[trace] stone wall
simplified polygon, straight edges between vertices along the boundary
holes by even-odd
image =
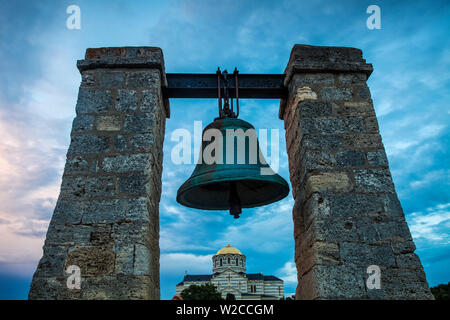
[[[322,47],[297,45],[293,48],[286,72],[285,84],[289,89],[289,98],[280,104],[280,118],[284,119],[291,180],[295,202],[293,211],[295,246],[295,259],[298,275],[297,299],[432,299],[420,260],[414,252],[415,248],[399,201],[396,194],[366,80],[372,71],[372,66],[366,63],[360,50],[352,48]],[[367,268],[372,264],[381,268],[381,289],[368,289],[365,283],[368,277]]]
[[[29,299],[159,299],[159,215],[158,210],[161,192],[162,150],[165,120],[169,115],[169,103],[162,99],[161,88],[166,83],[162,51],[158,48],[148,47],[111,48],[87,49],[85,60],[77,61],[82,78],[71,135],[71,141],[67,156],[59,197],[49,227],[43,249],[43,254],[33,278],[29,295]],[[66,284],[68,275],[66,271],[69,265],[79,266],[81,273],[81,289],[68,289]]]

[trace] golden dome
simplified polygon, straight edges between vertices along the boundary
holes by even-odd
[[[235,254],[242,255],[242,253],[238,249],[233,247],[228,243],[229,244],[225,247],[219,250],[216,255],[231,254]]]

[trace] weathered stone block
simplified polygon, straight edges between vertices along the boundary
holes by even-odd
[[[125,120],[124,129],[126,131],[133,133],[140,133],[151,132],[154,130],[155,126],[155,115],[150,113],[144,113],[142,114],[138,114],[128,115]]]
[[[114,267],[114,252],[111,246],[86,246],[84,247],[76,247],[69,250],[67,257],[66,266],[75,265],[80,267],[81,274],[83,277],[88,276],[94,276],[112,274]]]
[[[110,276],[106,276],[88,277],[84,287],[82,287],[82,292],[81,299],[92,300],[147,300],[155,297],[155,295],[150,289],[157,284],[152,282],[149,276],[138,276],[116,275],[112,275]]]
[[[361,167],[365,165],[365,156],[363,152],[356,150],[345,150],[347,151],[343,151],[336,153],[336,161],[338,166],[341,167]]]
[[[349,191],[351,186],[350,181],[346,173],[342,172],[323,172],[323,173],[312,175],[307,179],[305,190],[308,198],[313,192],[323,192],[331,190]]]
[[[402,268],[407,268],[423,270],[419,257],[414,253],[405,253],[407,254],[403,254],[396,256],[397,267]]]
[[[148,112],[155,113],[157,109],[160,104],[160,97],[158,93],[158,91],[152,90],[143,90],[142,93],[142,98],[140,110],[142,112]]]
[[[67,281],[66,277],[33,277],[28,298],[31,300],[60,300],[75,299],[79,299],[81,295],[79,290],[71,290],[67,288]]]
[[[140,175],[135,175],[124,177],[119,177],[118,187],[119,193],[123,193],[133,195],[140,195],[144,196],[148,194],[150,189],[151,177],[147,174],[138,174]]]
[[[302,157],[300,167],[298,167],[301,179],[306,173],[316,170],[332,168],[336,165],[336,161],[333,155],[327,152],[315,150],[311,150],[310,152],[306,152]]]
[[[369,132],[374,133],[378,133],[379,131],[378,121],[377,121],[376,117],[367,117],[365,120],[365,125],[368,133]]]
[[[383,266],[390,267],[395,267],[396,263],[391,247],[387,245],[383,246],[376,246],[360,243],[356,243],[344,242],[340,244],[340,256],[344,264],[350,265],[349,264],[358,266],[366,268],[371,265]]]
[[[127,140],[125,136],[121,135],[118,135],[114,137],[114,147],[117,151],[124,152],[122,151],[127,151],[128,147],[127,144]]]
[[[382,242],[381,236],[380,235],[377,230],[376,226],[373,222],[371,223],[367,223],[364,221],[359,220],[357,223],[357,229],[359,241],[363,243],[373,244],[377,244],[381,242]]]
[[[345,101],[343,104],[343,106],[335,104],[332,106],[334,106],[336,110],[336,114],[340,116],[375,116],[374,109],[371,103],[367,102],[363,102]]]
[[[92,226],[92,230],[90,236],[90,242],[94,245],[107,245],[111,243],[112,242],[111,229],[111,225],[109,224],[96,224]]]
[[[45,242],[45,246],[67,246],[77,244],[90,244],[90,235],[92,230],[92,226],[76,225],[63,225],[55,223],[50,223]]]
[[[139,198],[131,198],[126,200],[125,209],[125,217],[133,221],[148,222],[150,222],[149,211],[148,201],[146,197],[141,197]]]
[[[133,150],[138,150],[147,151],[154,150],[156,149],[155,144],[155,139],[154,134],[150,133],[145,133],[143,134],[137,134],[130,137],[130,149]]]
[[[298,132],[302,130],[298,124],[294,124],[289,130],[286,130],[286,148],[291,152],[294,142],[301,139],[303,133],[300,133]]]
[[[120,117],[118,116],[98,116],[96,120],[96,129],[100,131],[118,131],[120,130],[122,125],[122,121]]]
[[[297,73],[329,73],[333,72],[346,73],[352,72],[359,73],[363,72],[369,76],[373,69],[371,64],[367,64],[363,58],[361,50],[345,47],[329,47],[321,46],[295,45],[291,53],[288,65],[285,71],[287,75],[285,81],[285,85],[290,83],[293,75]]]
[[[383,241],[396,242],[413,241],[408,227],[405,221],[392,221],[390,222],[384,222],[376,224],[376,227],[381,239],[383,239]]]
[[[116,222],[125,217],[118,211],[117,200],[100,200],[98,201],[87,201],[85,205],[85,211],[83,215],[82,222],[85,224],[111,223]]]
[[[99,90],[83,88],[80,88],[76,107],[76,111],[77,115],[89,113],[102,113],[107,112],[109,108],[111,108],[113,102],[112,97],[111,91],[107,90]]]
[[[314,228],[310,228],[313,221],[324,221],[329,219],[330,213],[330,207],[329,203],[327,199],[322,197],[320,193],[312,193],[309,198],[306,202],[301,209],[293,210],[293,214],[294,222],[302,225],[301,229],[302,229],[301,235],[303,236],[308,232],[312,235],[314,235]],[[311,243],[308,242],[308,246],[311,246],[315,239],[314,237],[311,237]]]
[[[394,217],[398,219],[404,219],[404,215],[403,210],[396,194],[381,194],[380,197],[382,201],[383,209],[384,211],[389,213]]]
[[[312,246],[305,246],[306,250],[299,256],[297,257],[296,261],[301,267],[304,273],[308,272],[313,266],[318,265],[339,265],[340,263],[339,248],[337,244],[318,241],[314,242]]]
[[[109,151],[109,142],[107,137],[105,137],[94,135],[84,135],[82,136],[72,136],[71,141],[68,152],[69,155],[84,154],[97,154],[104,153]]]
[[[367,217],[361,217],[358,221],[358,231],[361,241],[372,244],[390,244],[394,251],[395,246],[393,244],[398,242],[403,243],[412,239],[405,221],[399,220],[394,217],[389,213],[383,212],[376,213],[372,212],[367,215]],[[402,250],[408,248],[401,248],[401,247],[396,250]]]
[[[138,98],[136,90],[122,89],[123,90],[118,90],[115,107],[116,110],[120,112],[130,113],[131,112],[135,112],[137,109]]]
[[[93,128],[94,120],[94,116],[86,115],[78,115],[73,121],[72,127],[72,131],[73,133],[77,133],[92,130]]]
[[[381,137],[377,134],[355,134],[353,135],[349,135],[344,138],[344,145],[349,148],[381,148],[382,146]]]
[[[374,166],[388,166],[388,162],[385,151],[382,149],[380,149],[375,151],[369,152],[367,153],[367,157],[369,165]]]
[[[395,300],[428,299],[433,300],[434,298],[430,291],[423,270],[399,269],[392,268],[384,269],[381,270],[381,290],[367,290],[368,297],[372,299],[391,299]]]
[[[334,74],[330,73],[298,73],[294,75],[293,74],[292,80],[291,82],[293,86],[297,87],[298,86],[302,86],[310,84],[333,84],[334,82]]]
[[[80,86],[85,87],[92,87],[96,85],[95,78],[95,74],[91,73],[88,71],[82,73],[82,81]]]
[[[124,72],[99,72],[97,75],[99,87],[104,88],[119,88],[123,87],[124,84],[125,74]]]
[[[67,158],[64,170],[65,174],[76,173],[81,173],[85,172],[86,173],[90,171],[95,171],[95,168],[92,168],[92,164],[91,166],[88,158],[87,160],[86,157],[82,156],[76,156],[71,158]]]
[[[161,82],[160,81],[160,75],[159,70],[152,69],[154,70],[140,71],[128,73],[126,83],[126,88],[146,88],[159,87]]]
[[[106,197],[114,195],[115,191],[115,177],[105,176],[101,176],[97,177],[64,177],[61,187],[61,194],[66,195],[73,198],[85,198],[102,197]]]
[[[134,245],[116,245],[115,250],[115,265],[114,274],[132,275],[133,273],[134,248]]]
[[[341,266],[331,266],[315,265],[308,274],[300,280],[300,287],[297,291],[296,296],[297,299],[361,299],[366,296],[364,279],[360,268],[343,265]],[[302,286],[302,282],[305,282],[306,286]]]
[[[138,221],[124,220],[124,222],[113,225],[112,236],[116,245],[133,245],[136,243],[140,243],[147,246],[150,246],[150,236],[153,234],[148,223],[142,221]]]
[[[361,83],[365,84],[365,83],[367,79],[367,75],[364,73],[349,73],[345,74],[339,74],[338,78],[340,83],[345,84],[357,84]]]
[[[42,277],[51,276],[62,277],[66,276],[64,267],[65,265],[65,260],[67,252],[67,246],[44,246],[43,250],[45,255],[40,259],[37,270],[34,276],[37,277]]]
[[[392,251],[393,249],[394,254],[403,254],[412,253],[415,251],[416,247],[413,241],[404,241],[402,242],[395,242],[391,243]]]
[[[344,123],[343,119],[333,118],[301,118],[300,122],[301,130],[303,134],[333,134],[344,133],[348,132],[348,127]]]
[[[332,114],[332,104],[329,102],[306,100],[299,103],[298,104],[298,108],[300,112],[301,117],[310,117],[327,116],[331,116]]]
[[[152,260],[151,258],[150,251],[147,247],[138,243],[136,244],[135,245],[134,260],[133,269],[133,274],[136,275],[150,275],[150,265],[148,262]]]
[[[322,242],[319,241],[314,243],[313,247],[316,254],[317,263],[315,264],[321,265],[319,264],[326,265],[335,265],[340,264],[340,256],[339,247],[336,243],[332,243]]]
[[[358,236],[356,230],[356,225],[353,218],[346,217],[342,216],[343,217],[332,217],[328,219],[319,220],[315,220],[312,225],[315,237],[318,241],[331,242],[358,242]]]
[[[303,135],[301,142],[301,146],[304,150],[306,148],[317,149],[328,149],[328,150],[341,148],[343,140],[341,136],[335,135],[329,135],[309,134],[307,135]]]
[[[351,100],[353,97],[353,93],[351,88],[347,88],[329,87],[326,87],[322,88],[321,93],[322,99],[327,100]]]
[[[142,154],[120,155],[109,157],[105,157],[102,164],[102,169],[106,172],[116,172],[120,173],[131,172],[136,172],[140,171],[142,172],[150,170],[152,163],[152,158],[151,154],[144,153]]]
[[[366,85],[362,86],[357,89],[358,94],[361,99],[369,99],[371,98],[370,91]]]
[[[84,210],[84,203],[80,201],[72,201],[59,198],[56,205],[52,219],[52,223],[63,224],[75,224],[80,223]]]
[[[385,169],[369,169],[365,170],[354,170],[354,175],[356,186],[355,190],[358,192],[394,192],[394,186],[392,180],[391,175],[389,171]]]
[[[324,195],[324,197],[329,198],[331,212],[333,218],[339,219],[339,217],[345,217],[356,218],[362,216],[366,216],[370,213],[377,213],[382,210],[382,206],[381,201],[377,194],[373,194],[337,193]]]
[[[366,127],[365,129],[363,118],[361,117],[349,117],[344,120],[344,121],[348,131],[353,132],[357,132],[362,133],[366,132]]]

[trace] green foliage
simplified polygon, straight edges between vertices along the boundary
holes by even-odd
[[[236,300],[235,295],[231,293],[227,293],[225,301],[226,300]]]
[[[223,300],[220,293],[219,293],[214,285],[210,284],[205,284],[203,285],[192,285],[185,289],[181,292],[181,296],[183,300]]]
[[[431,291],[434,296],[436,300],[450,300],[450,282],[447,284],[441,284],[435,287],[433,287],[432,286]]]

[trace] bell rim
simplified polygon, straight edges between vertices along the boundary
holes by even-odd
[[[212,183],[210,182],[197,183],[194,187],[194,185],[183,188],[191,179],[190,177],[178,190],[176,200],[181,205],[191,208],[214,211],[221,211],[228,210],[228,207],[211,208],[211,206],[203,207],[186,202],[180,201],[183,194],[193,189],[198,188]],[[269,202],[265,201],[254,203],[250,205],[242,205],[242,208],[251,208],[263,206],[271,204],[279,201],[283,199],[289,195],[290,190],[289,186],[287,182],[284,178],[277,174],[274,175],[278,177],[277,181],[271,181],[271,183],[276,184],[282,187],[284,189],[277,195],[279,196],[272,198]],[[233,181],[267,181],[263,179],[253,176],[251,177],[235,177],[221,178],[214,181],[214,183],[220,182]]]

